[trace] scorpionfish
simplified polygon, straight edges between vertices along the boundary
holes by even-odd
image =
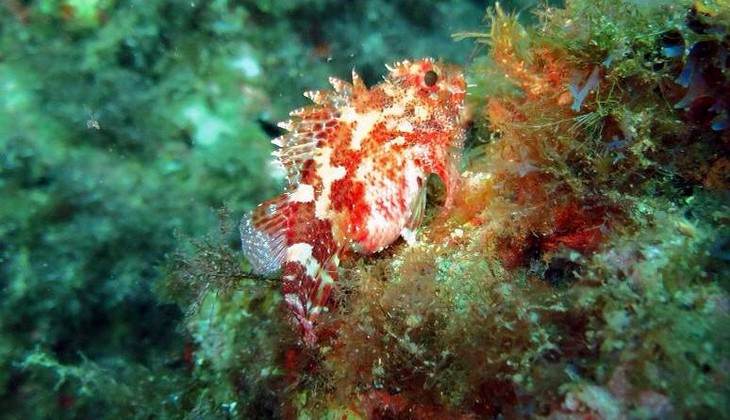
[[[271,275],[281,271],[281,286],[285,301],[306,344],[317,343],[317,318],[334,305],[331,295],[337,279],[340,260],[354,252],[366,255],[380,251],[402,236],[409,242],[413,240],[413,231],[421,221],[426,200],[426,179],[431,173],[440,177],[446,188],[445,209],[451,205],[459,180],[458,167],[464,135],[463,113],[466,85],[461,69],[430,59],[403,61],[387,67],[389,71],[383,82],[369,88],[353,70],[352,83],[330,77],[334,91],[311,91],[304,94],[314,103],[290,113],[291,120],[278,124],[287,132],[272,141],[278,148],[273,154],[286,171],[289,186],[287,192],[261,204],[241,221],[240,228],[243,252],[256,274]]]

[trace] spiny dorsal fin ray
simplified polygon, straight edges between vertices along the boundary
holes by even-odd
[[[345,94],[349,95],[353,89],[351,84],[340,79],[334,77],[330,77],[329,82],[334,89],[336,93]]]
[[[352,71],[352,78],[353,94],[357,94],[367,90],[367,88],[361,77],[356,73],[354,69]]]
[[[303,95],[309,99],[314,103],[318,105],[325,105],[329,104],[330,92],[323,90],[314,90],[310,91],[306,91]]]

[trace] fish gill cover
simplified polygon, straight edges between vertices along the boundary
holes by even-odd
[[[0,412],[19,418],[241,418],[717,418],[728,417],[729,283],[730,276],[728,119],[730,8],[728,1],[568,1],[561,5],[492,4],[479,24],[485,6],[476,1],[392,2],[276,1],[5,1],[0,19],[0,148],[0,285]],[[404,239],[390,241],[379,253],[344,253],[318,324],[316,346],[303,340],[274,270],[256,271],[240,250],[237,221],[256,204],[281,192],[285,175],[269,166],[270,139],[283,134],[275,124],[304,102],[297,93],[326,87],[329,76],[346,79],[354,66],[372,90],[392,62],[430,56],[462,66],[468,87],[462,120],[466,131],[457,188],[450,190],[434,176],[424,184],[425,209]]]

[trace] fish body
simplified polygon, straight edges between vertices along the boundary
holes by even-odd
[[[408,241],[420,222],[425,204],[425,185],[428,174],[437,174],[446,186],[445,208],[450,206],[459,181],[458,166],[464,134],[462,117],[466,85],[459,68],[427,59],[415,61],[403,61],[388,67],[389,72],[382,82],[368,89],[354,71],[351,84],[331,77],[332,91],[315,91],[304,93],[314,104],[290,113],[291,119],[279,125],[288,132],[272,141],[279,148],[273,154],[286,170],[289,186],[287,192],[260,205],[242,220],[240,227],[243,251],[256,273],[267,275],[282,271],[282,291],[286,302],[307,343],[312,344],[318,340],[315,330],[317,317],[331,305],[330,296],[335,285],[340,258],[352,252],[370,254],[382,250],[402,235]]]

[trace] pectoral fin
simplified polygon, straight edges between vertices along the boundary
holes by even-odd
[[[411,244],[415,243],[415,231],[420,225],[423,219],[425,212],[425,208],[427,200],[427,189],[424,184],[419,190],[414,200],[411,204],[411,214],[401,232],[401,236],[407,243]]]

